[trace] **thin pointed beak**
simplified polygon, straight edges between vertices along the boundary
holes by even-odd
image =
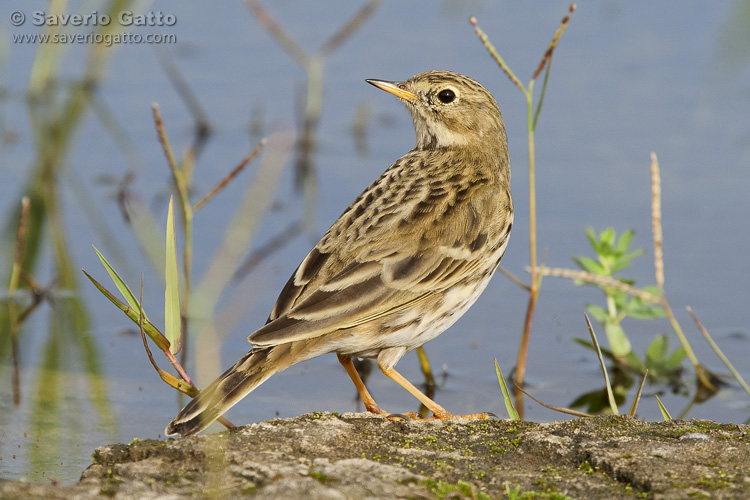
[[[394,82],[372,79],[366,79],[365,81],[378,88],[394,95],[409,102],[414,102],[418,99],[417,95],[405,90],[402,82]]]

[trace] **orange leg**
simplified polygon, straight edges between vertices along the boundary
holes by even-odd
[[[340,362],[353,382],[367,410],[372,413],[387,417],[390,414],[380,409],[368,391],[364,383],[361,379],[352,362],[351,358],[340,354],[337,354],[339,362]]]
[[[466,419],[464,420],[485,419],[490,418],[491,415],[487,413],[481,413],[465,415],[455,415],[450,413],[424,394],[393,368],[387,368],[380,366],[383,373],[403,387],[414,396],[433,413],[433,417],[425,420],[433,420],[431,419],[443,420]]]

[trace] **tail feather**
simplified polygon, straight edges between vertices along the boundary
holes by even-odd
[[[165,435],[176,435],[189,436],[197,433],[204,429],[272,375],[293,364],[284,358],[289,358],[289,352],[284,345],[261,349],[254,349],[249,352],[234,365],[203,390],[178,413],[165,429]]]

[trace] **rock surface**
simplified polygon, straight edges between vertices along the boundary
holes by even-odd
[[[615,499],[626,498],[670,499],[699,498],[722,499],[750,499],[750,431],[747,426],[699,420],[647,423],[626,417],[598,417],[543,424],[505,421],[478,421],[462,423],[388,421],[368,414],[346,414],[312,413],[289,419],[277,419],[206,436],[162,441],[150,440],[101,447],[94,452],[94,463],[83,473],[79,483],[68,487],[0,481],[0,499],[43,498],[55,499],[159,499],[256,497],[266,499],[359,499],[508,498],[507,491],[544,493],[533,498]]]

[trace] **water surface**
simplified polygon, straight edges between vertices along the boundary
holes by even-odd
[[[548,91],[536,135],[538,235],[549,265],[571,267],[570,255],[590,255],[584,229],[636,229],[634,247],[648,249],[627,274],[640,285],[652,284],[649,154],[659,155],[663,187],[666,293],[701,362],[721,375],[727,371],[706,345],[683,309],[690,304],[746,379],[750,376],[747,309],[750,272],[744,250],[750,242],[748,187],[750,183],[750,72],[748,68],[747,1],[706,5],[702,2],[660,3],[581,3],[555,54]],[[172,1],[150,6],[177,17],[172,27],[143,27],[141,33],[172,33],[178,41],[173,45],[123,44],[117,47],[96,97],[100,105],[77,125],[65,168],[58,177],[67,244],[76,268],[84,268],[106,284],[108,279],[91,248],[92,243],[112,257],[127,282],[137,289],[141,271],[148,273],[143,296],[153,320],[160,325],[163,291],[115,204],[116,187],[100,180],[135,173],[131,188],[164,224],[171,178],[154,131],[150,105],[158,101],[178,157],[193,137],[193,120],[158,59],[170,58],[196,96],[214,131],[196,164],[196,199],[237,163],[257,142],[249,123],[260,120],[264,134],[296,129],[298,102],[306,86],[306,73],[261,27],[242,2],[220,4],[199,12]],[[448,69],[467,74],[483,83],[497,98],[505,119],[511,154],[516,221],[503,266],[528,281],[528,188],[525,101],[480,45],[466,19],[473,14],[523,82],[527,82],[567,7],[565,3],[448,2],[384,3],[348,41],[329,56],[324,67],[324,98],[315,157],[318,195],[312,227],[271,256],[239,287],[224,295],[221,305],[235,298],[246,303],[237,327],[223,333],[222,364],[228,366],[247,350],[246,336],[264,323],[279,290],[318,237],[368,183],[414,145],[412,121],[398,101],[364,83],[364,78],[403,79],[428,69]],[[92,448],[106,443],[159,436],[179,407],[175,394],[153,373],[132,324],[79,275],[81,299],[91,319],[86,334],[93,343],[107,397],[102,407],[91,401],[93,379],[86,375],[77,346],[54,345],[72,360],[60,376],[57,409],[45,419],[34,418],[42,364],[60,309],[44,305],[24,325],[20,352],[21,406],[12,407],[10,357],[3,358],[0,406],[0,476],[72,482],[89,462]],[[514,366],[527,298],[521,289],[497,275],[470,313],[425,348],[441,382],[436,400],[454,412],[490,411],[505,415],[491,360],[496,357],[507,373]],[[545,402],[565,406],[582,393],[603,386],[595,357],[570,339],[585,336],[584,304],[604,302],[598,289],[575,287],[565,279],[545,278],[534,324],[527,379],[530,391]],[[25,97],[37,46],[10,43],[10,34],[42,32],[35,25],[10,26],[11,11],[33,12],[26,2],[5,2],[1,14],[5,43],[1,124],[5,141],[0,152],[0,210],[5,221],[17,207],[36,151]],[[355,390],[332,355],[293,367],[272,378],[228,414],[238,424],[317,410],[356,411]],[[286,0],[269,5],[270,13],[311,54],[360,7],[343,0],[318,6]],[[195,277],[203,275],[257,163],[196,216]],[[291,160],[276,190],[274,211],[263,217],[254,240],[260,246],[307,210],[294,188]],[[714,399],[693,409],[688,416],[738,422],[748,419],[748,397],[732,383]],[[415,399],[381,374],[373,374],[369,384],[380,405],[394,411],[413,410]],[[624,325],[639,355],[657,333],[669,333],[672,349],[678,342],[666,321],[628,321]],[[89,46],[63,47],[62,79],[80,79]],[[365,155],[358,154],[350,128],[360,105],[370,106]],[[546,422],[565,417],[527,401],[526,418]],[[51,250],[43,251],[34,278],[45,284],[53,275]],[[415,355],[409,354],[399,363],[400,372],[416,382],[421,378]],[[644,398],[638,415],[651,420],[661,418],[653,397]],[[662,398],[675,414],[689,401],[668,393]],[[101,117],[113,116],[127,146],[115,139]],[[106,235],[94,227],[99,219],[110,228]]]

